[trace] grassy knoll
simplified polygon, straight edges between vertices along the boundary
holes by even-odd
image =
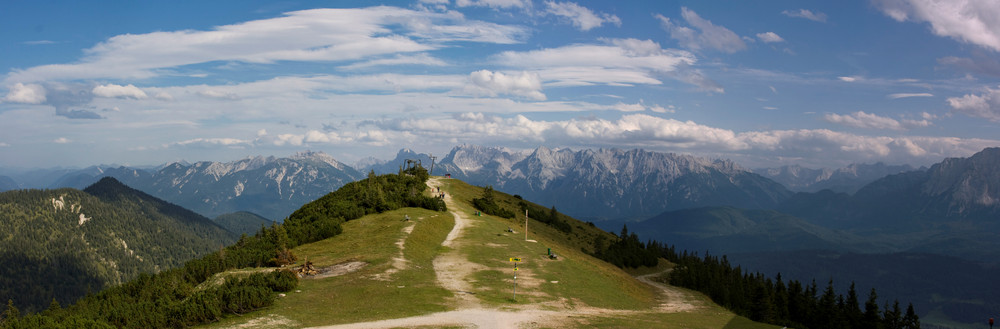
[[[355,272],[340,276],[318,279],[301,279],[298,291],[277,300],[274,306],[268,309],[225,320],[209,326],[219,328],[251,323],[258,318],[275,317],[288,320],[275,327],[304,327],[405,317],[446,310],[441,302],[452,293],[435,285],[435,274],[431,262],[454,222],[450,214],[414,208],[405,208],[360,218],[344,224],[344,233],[332,238],[300,246],[293,250],[301,264],[306,258],[318,268],[354,261],[367,262],[367,266]],[[399,252],[396,242],[405,237],[403,253],[408,261],[407,268],[391,274],[391,281],[378,280],[375,276],[392,268],[392,258],[398,256]],[[408,225],[415,225],[409,235],[403,230]],[[408,214],[413,220],[406,222],[401,220]]]

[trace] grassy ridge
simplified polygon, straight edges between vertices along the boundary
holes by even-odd
[[[537,242],[525,241],[523,214],[513,219],[490,216],[476,216],[470,200],[481,195],[482,189],[457,180],[443,180],[442,190],[456,201],[449,210],[461,214],[471,221],[452,249],[440,246],[455,223],[452,214],[419,209],[406,208],[363,217],[343,224],[344,233],[329,239],[299,246],[293,250],[300,260],[307,258],[319,267],[358,261],[369,264],[357,271],[336,277],[300,280],[299,291],[278,299],[273,307],[209,325],[215,329],[249,324],[258,327],[303,327],[401,318],[451,310],[449,302],[452,293],[438,286],[433,265],[434,258],[457,249],[477,269],[466,279],[480,304],[488,308],[511,309],[536,307],[555,310],[565,307],[572,310],[588,307],[616,310],[610,314],[569,317],[566,326],[571,327],[633,328],[775,328],[739,317],[713,304],[705,296],[695,292],[688,292],[689,300],[700,307],[694,312],[668,314],[657,312],[657,293],[618,268],[588,255],[598,235],[612,240],[615,236],[568,217],[563,219],[572,226],[572,233],[565,233],[557,228],[530,219],[528,238]],[[391,281],[378,280],[392,265],[401,252],[407,261],[405,268],[389,275]],[[523,200],[496,192],[497,203],[514,211]],[[513,275],[511,257],[521,258],[518,274],[518,299],[512,300]],[[558,260],[547,259],[548,247],[560,256]],[[402,252],[395,244],[401,240],[405,241]],[[409,222],[401,221],[407,214],[414,220]],[[411,225],[413,231],[408,234],[403,230]],[[666,268],[637,270],[658,271]]]

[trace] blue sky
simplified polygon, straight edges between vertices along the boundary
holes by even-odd
[[[105,163],[148,165],[183,160],[229,161],[251,155],[287,155],[303,150],[324,151],[348,163],[365,157],[390,158],[402,147],[441,155],[462,143],[512,147],[634,148],[732,159],[749,168],[795,164],[816,168],[878,161],[922,165],[1000,145],[1000,2],[989,0],[947,1],[916,0],[835,1],[608,1],[428,0],[371,2],[365,1],[104,1],[96,3],[69,1],[7,1],[0,12],[0,167],[84,166]]]

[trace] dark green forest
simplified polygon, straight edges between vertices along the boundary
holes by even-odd
[[[859,304],[859,295],[852,282],[846,296],[835,293],[832,278],[821,293],[814,279],[809,285],[796,280],[783,281],[780,273],[773,279],[759,273],[752,273],[742,270],[739,266],[733,267],[725,256],[720,257],[708,255],[703,256],[685,251],[678,253],[675,248],[656,241],[641,242],[635,233],[630,233],[625,225],[617,240],[607,246],[597,241],[596,256],[622,268],[629,267],[656,266],[659,258],[663,258],[677,265],[664,279],[669,284],[702,292],[718,304],[737,314],[759,322],[798,328],[829,329],[842,328],[888,329],[920,329],[920,321],[911,303],[903,312],[897,299],[891,305],[885,300],[880,308],[876,290],[872,288],[864,304]]]
[[[289,271],[264,269],[259,273],[243,278],[228,277],[221,286],[200,289],[196,288],[215,274],[237,268],[275,266],[295,258],[289,250],[295,246],[320,240],[339,234],[342,230],[340,224],[367,214],[414,206],[437,210],[445,210],[443,201],[423,195],[428,177],[426,170],[418,167],[396,175],[371,175],[366,179],[351,183],[338,190],[304,206],[286,219],[283,224],[263,228],[253,236],[244,235],[235,243],[199,258],[188,261],[181,267],[161,271],[155,274],[142,273],[135,279],[87,296],[63,309],[60,302],[50,300],[48,309],[25,316],[13,302],[17,296],[12,297],[0,323],[1,328],[179,328],[216,321],[229,314],[240,314],[271,305],[279,292],[292,290],[297,284],[297,277]]]

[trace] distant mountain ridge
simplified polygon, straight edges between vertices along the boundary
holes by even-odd
[[[869,183],[889,175],[916,170],[925,170],[926,168],[917,169],[909,165],[888,165],[880,162],[873,164],[852,164],[844,168],[832,169],[828,168],[820,169],[811,169],[796,165],[792,165],[775,168],[768,168],[754,169],[753,172],[782,184],[789,189],[796,192],[816,192],[827,189],[837,192],[852,194]]]
[[[191,164],[184,162],[172,163],[154,171],[125,167],[109,168],[93,167],[69,173],[60,178],[54,185],[61,187],[83,188],[103,177],[114,177],[128,185],[202,214],[209,217],[240,211],[248,211],[278,222],[303,204],[310,202],[348,183],[364,177],[361,173],[324,153],[307,151],[285,158],[256,156],[230,162],[201,161]]]
[[[853,196],[824,193],[798,193],[783,203],[776,209],[828,227],[847,229],[859,232],[875,232],[888,229],[900,231],[922,231],[934,228],[952,230],[962,228],[960,223],[975,224],[973,231],[1000,227],[1000,222],[996,218],[1000,213],[1000,148],[987,148],[968,158],[948,158],[924,171],[914,171],[891,175],[875,181],[858,190]]]
[[[576,217],[591,220],[618,218],[645,218],[665,211],[704,206],[724,205],[748,208],[771,208],[792,194],[781,185],[742,168],[728,160],[714,160],[686,155],[653,152],[637,149],[630,150],[606,149],[573,151],[568,149],[552,149],[541,147],[531,151],[516,151],[508,148],[471,145],[463,145],[454,148],[436,164],[435,173],[439,175],[448,174],[476,185],[492,185],[496,189],[557,207],[561,211]],[[390,163],[401,163],[401,157],[416,157],[412,152],[402,152]]]

